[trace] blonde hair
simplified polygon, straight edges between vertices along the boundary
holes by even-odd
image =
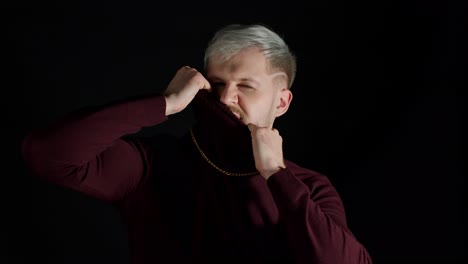
[[[273,69],[283,71],[287,75],[289,82],[289,89],[292,85],[296,74],[296,58],[283,39],[271,29],[263,25],[257,24],[246,25],[238,24],[232,24],[224,27],[217,31],[209,42],[205,52],[204,61],[204,67],[206,68],[210,60],[215,60],[218,62],[222,62],[228,59],[242,51],[249,48],[255,47],[259,48],[265,57],[269,66]]]

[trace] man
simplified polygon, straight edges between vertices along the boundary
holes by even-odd
[[[188,65],[179,69],[163,93],[158,93],[136,97],[73,113],[51,125],[31,132],[24,140],[22,147],[24,160],[33,173],[50,181],[106,201],[118,207],[127,226],[132,263],[177,263],[181,261],[201,262],[216,261],[223,263],[372,263],[371,259],[366,249],[353,235],[347,226],[343,205],[338,194],[326,176],[299,166],[283,157],[281,136],[273,126],[275,118],[286,113],[292,100],[291,86],[295,77],[296,65],[295,57],[281,37],[263,25],[229,25],[218,31],[208,45],[205,57],[205,75]],[[171,136],[138,137],[134,134],[145,127],[159,124],[193,104],[196,122],[186,135],[179,138]]]

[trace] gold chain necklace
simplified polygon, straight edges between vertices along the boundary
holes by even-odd
[[[220,168],[216,165],[207,157],[198,144],[193,133],[192,128],[190,128],[190,132],[191,134],[192,140],[197,148],[199,152],[206,162],[208,163],[217,170],[222,173],[229,176],[248,176],[258,174],[258,172],[240,173],[229,172]]]

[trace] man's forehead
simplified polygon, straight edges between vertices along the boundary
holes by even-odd
[[[253,76],[247,75],[243,75],[241,76],[240,76],[233,78],[235,81],[244,82],[248,82],[259,83],[261,82],[260,78]],[[230,79],[230,76],[223,77],[222,75],[210,74],[208,74],[207,77],[208,80],[213,81],[225,81],[226,78]]]
[[[281,71],[278,71],[270,74],[266,73],[265,75],[259,76],[252,74],[251,75],[247,73],[247,74],[237,76],[233,76],[235,81],[241,81],[257,83],[257,84],[261,82],[261,81],[265,79],[269,79],[271,80],[279,78],[283,78],[287,79],[287,74]],[[227,76],[219,75],[214,72],[208,72],[207,75],[207,79],[210,81],[226,81],[225,78],[229,78],[232,76]]]

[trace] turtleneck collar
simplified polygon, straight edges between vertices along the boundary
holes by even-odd
[[[223,104],[219,100],[216,94],[204,90],[200,90],[195,97],[192,103],[196,121],[192,129],[196,140],[198,144],[207,157],[217,166],[226,171],[237,173],[245,173],[256,172],[255,163],[253,155],[250,131],[247,126],[243,123]]]

